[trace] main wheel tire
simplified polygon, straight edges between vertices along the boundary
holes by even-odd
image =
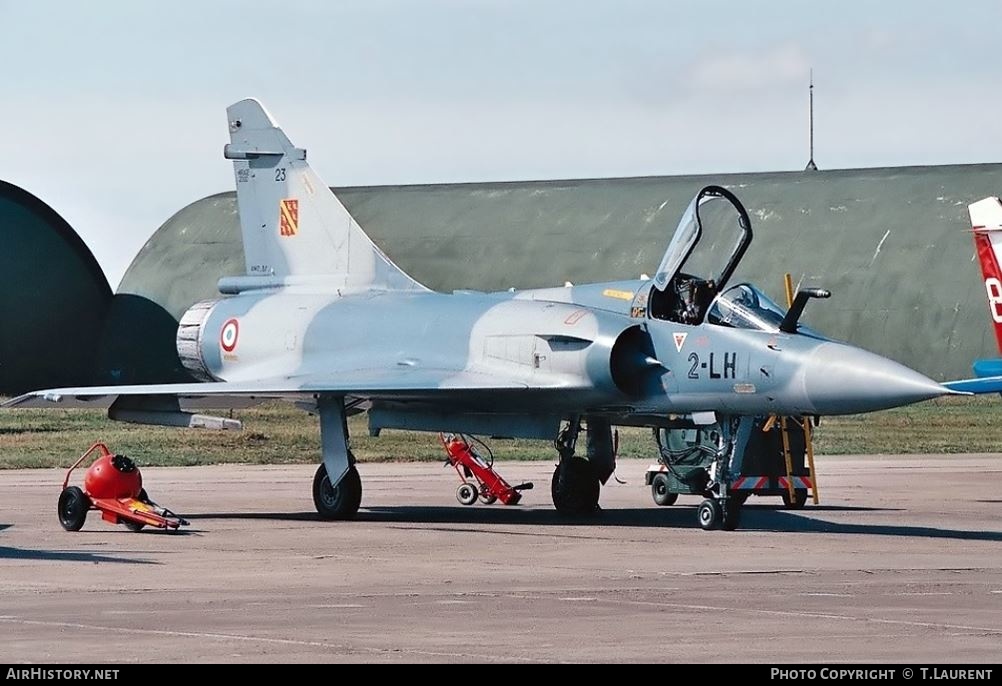
[[[784,491],[782,495],[783,502],[786,509],[803,509],[807,501],[808,493],[806,489],[796,489],[794,492],[794,497],[791,501],[788,491]]]
[[[79,531],[84,525],[91,503],[87,495],[79,487],[74,486],[64,489],[60,494],[57,509],[60,524],[66,531]]]
[[[498,498],[496,495],[488,493],[488,494],[481,493],[479,497],[481,502],[487,505],[491,505],[497,502]]]
[[[700,527],[705,530],[712,530],[717,528],[721,525],[722,513],[720,505],[715,499],[707,498],[701,502],[697,509],[697,516]]]
[[[362,487],[360,477],[354,463],[349,467],[348,471],[336,487],[332,487],[325,467],[322,463],[317,470],[313,483],[313,498],[316,509],[321,518],[325,520],[345,520],[354,518],[359,508],[362,495]]]
[[[726,531],[734,531],[740,526],[741,512],[743,508],[741,503],[732,498],[728,503],[726,509],[722,517],[721,528]]]
[[[678,500],[678,494],[669,491],[669,480],[666,474],[657,474],[652,478],[651,488],[653,500],[659,506],[671,506]]]
[[[468,506],[475,504],[479,496],[478,490],[472,483],[464,482],[457,488],[456,495],[458,501],[462,504]]]
[[[591,515],[597,511],[600,489],[600,482],[589,461],[579,458],[562,459],[555,469],[551,482],[551,495],[555,507],[559,513],[571,516]]]

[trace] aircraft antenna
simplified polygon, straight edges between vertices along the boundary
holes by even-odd
[[[817,171],[818,168],[814,160],[814,108],[813,91],[814,87],[813,80],[813,69],[810,70],[809,93],[809,144],[810,156],[805,171]]]

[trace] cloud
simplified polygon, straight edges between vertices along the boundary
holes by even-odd
[[[685,84],[695,90],[708,91],[732,91],[736,90],[757,91],[803,82],[807,79],[811,63],[805,49],[798,44],[788,43],[764,50],[719,52],[699,59],[689,67]]]

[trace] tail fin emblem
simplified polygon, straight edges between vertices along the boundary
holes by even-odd
[[[298,208],[298,199],[284,199],[280,201],[280,235],[284,237],[291,237],[297,235],[299,215]]]

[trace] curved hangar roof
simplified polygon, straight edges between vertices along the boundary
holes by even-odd
[[[756,281],[780,301],[782,272],[789,270],[797,281],[831,288],[833,298],[810,305],[805,319],[825,333],[877,351],[940,379],[968,375],[973,358],[996,355],[968,229],[967,203],[1002,191],[1002,164],[802,172],[416,186],[345,188],[336,192],[376,243],[408,273],[438,291],[465,288],[488,290],[636,277],[653,271],[685,206],[698,189],[713,182],[731,188],[750,210],[756,238],[734,278]],[[145,245],[125,275],[119,291],[156,302],[176,320],[192,302],[215,296],[218,276],[242,274],[244,266],[233,192],[215,195],[193,203],[168,220]]]
[[[0,181],[0,276],[0,319],[0,394],[12,394],[40,387],[92,383],[104,319],[112,294],[102,270],[87,247],[66,221],[41,200],[19,187]]]

